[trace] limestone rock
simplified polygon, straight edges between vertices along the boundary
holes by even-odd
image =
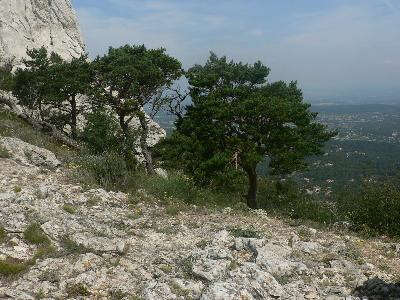
[[[75,13],[70,0],[1,0],[0,11],[0,57],[7,59],[16,58],[14,64],[19,65],[22,59],[27,57],[26,52],[27,49],[39,48],[43,46],[49,50],[55,52],[65,59],[70,59],[73,57],[78,57],[84,53],[85,47],[80,31]]]
[[[32,165],[38,167],[50,168],[53,169],[57,167],[61,164],[60,162],[53,153],[47,150],[27,143],[15,138],[5,137],[0,138],[0,143],[4,148],[8,150],[14,160],[26,165]]]
[[[0,226],[4,234],[0,241],[0,262],[27,262],[25,271],[10,278],[0,275],[0,298],[13,299],[136,299],[200,299],[205,300],[224,299],[333,299],[400,299],[400,286],[393,281],[393,274],[384,272],[367,261],[361,264],[345,251],[350,239],[333,233],[323,235],[319,232],[304,242],[293,236],[291,245],[287,245],[294,230],[288,226],[257,212],[235,213],[227,214],[215,209],[198,211],[184,210],[177,216],[168,215],[160,204],[144,200],[143,194],[151,195],[144,190],[130,195],[99,189],[86,190],[67,182],[61,166],[58,172],[49,171],[44,174],[26,156],[19,159],[0,159]],[[49,239],[50,246],[29,243],[23,232],[32,222],[37,223]],[[231,228],[244,228],[248,226],[272,229],[261,238],[248,238],[233,236]],[[71,290],[80,291],[86,295],[72,296]],[[64,210],[65,204],[73,207],[73,213]],[[136,197],[140,202],[134,205],[131,197]],[[16,144],[20,148],[29,147],[25,144]],[[394,264],[397,259],[391,253]],[[369,246],[377,245],[371,240]]]

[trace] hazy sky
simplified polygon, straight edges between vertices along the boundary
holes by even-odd
[[[211,50],[220,55],[226,55],[231,58],[248,62],[260,60],[271,68],[271,80],[297,80],[306,91],[319,91],[323,94],[342,93],[349,91],[400,91],[400,0],[202,0],[72,0],[77,11],[90,57],[105,53],[108,47],[126,44],[144,44],[149,47],[165,47],[169,53],[182,61],[185,67],[189,67],[195,63],[203,63]]]

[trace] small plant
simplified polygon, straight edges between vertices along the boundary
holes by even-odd
[[[257,231],[256,231],[249,229],[233,228],[229,230],[231,234],[235,237],[252,238],[256,238],[258,239],[262,237],[260,233]]]
[[[4,242],[2,241],[5,240],[6,236],[6,232],[4,228],[0,226],[0,243]]]
[[[47,281],[51,283],[58,283],[60,280],[59,274],[54,270],[46,270],[44,271],[38,276],[40,277],[38,277],[40,281]]]
[[[41,288],[36,294],[35,292],[34,298],[35,296],[35,300],[39,300],[45,298],[45,294]]]
[[[111,290],[110,292],[109,290],[109,295],[108,295],[110,300],[121,300],[125,298],[126,296],[127,298],[127,294],[123,292],[120,290]]]
[[[237,261],[233,260],[232,259],[228,267],[229,270],[232,271],[238,268],[239,265],[238,265]]]
[[[212,243],[208,240],[203,240],[199,241],[197,244],[196,242],[196,247],[201,248],[199,249],[204,249],[209,245]]]
[[[0,260],[0,275],[2,276],[9,277],[17,275],[27,269],[28,265],[24,262],[10,258],[8,258],[4,260]]]
[[[30,243],[32,244],[41,245],[50,245],[50,240],[44,232],[39,224],[35,223],[33,223],[26,228],[24,232],[24,239]]]
[[[9,151],[7,149],[0,145],[0,158],[5,158],[7,159],[11,157],[11,155]]]
[[[87,248],[83,245],[81,245],[72,240],[70,237],[66,236],[65,236],[60,240],[61,245],[67,253],[72,254],[81,254],[85,253],[90,252],[88,248]]]
[[[167,264],[163,264],[158,267],[164,272],[164,273],[169,274],[171,273],[173,269],[171,265]]]
[[[182,271],[184,274],[185,278],[192,278],[194,274],[193,273],[193,265],[194,257],[192,256],[190,256],[180,261],[179,266],[180,266]]]
[[[14,192],[16,193],[20,193],[22,190],[23,189],[19,186],[15,186],[13,189]]]
[[[165,209],[166,214],[171,215],[169,216],[174,216],[178,215],[181,209],[179,206],[179,205],[174,204],[172,205],[168,205]]]
[[[185,298],[183,299],[188,299],[189,293],[189,291],[188,290],[184,290],[179,284],[175,282],[171,282],[170,287],[172,292],[176,295]]]
[[[303,241],[309,241],[312,236],[311,232],[310,231],[310,230],[305,227],[300,227],[297,231],[298,234]]]
[[[40,258],[48,257],[56,252],[56,250],[53,246],[49,244],[45,244],[45,245],[40,246],[37,250],[33,258],[33,262],[37,259],[42,259]]]
[[[69,204],[64,204],[63,206],[63,210],[71,214],[74,214],[76,211],[75,207],[73,205]]]
[[[86,206],[92,207],[98,205],[101,200],[101,198],[97,196],[91,196],[86,203],[88,205]]]
[[[66,293],[67,293],[69,297],[90,296],[90,293],[86,287],[86,286],[81,283],[77,283],[79,284],[68,284],[66,287]]]

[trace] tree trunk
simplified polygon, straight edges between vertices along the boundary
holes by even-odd
[[[257,204],[256,199],[257,195],[258,183],[258,178],[255,167],[249,167],[251,168],[246,168],[245,170],[248,176],[249,184],[248,192],[247,197],[247,204],[249,207],[253,209],[257,209]]]
[[[77,138],[77,108],[76,97],[77,96],[73,95],[70,100],[71,110],[71,125],[70,123],[71,128],[71,132],[72,138],[76,140]]]
[[[140,112],[138,116],[140,123],[141,126],[140,141],[141,150],[145,160],[147,173],[151,175],[155,174],[155,172],[152,158],[152,154],[147,144],[147,139],[149,131],[148,124],[145,113],[144,112]]]
[[[119,120],[120,126],[124,135],[125,139],[128,140],[129,138],[129,130],[128,125],[125,121],[125,115],[121,115],[123,114],[119,115]]]

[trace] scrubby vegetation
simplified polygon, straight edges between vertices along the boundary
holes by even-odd
[[[84,57],[68,62],[42,49],[29,51],[30,60],[25,61],[27,69],[21,69],[13,76],[9,70],[2,69],[0,79],[3,89],[12,90],[19,100],[19,104],[36,112],[38,118],[55,126],[66,136],[78,143],[79,147],[72,149],[37,131],[10,112],[0,109],[0,136],[12,136],[54,152],[67,168],[71,178],[85,187],[99,186],[109,190],[118,190],[160,200],[165,204],[167,214],[174,216],[190,205],[213,207],[228,207],[242,211],[250,208],[260,208],[271,214],[287,217],[293,220],[305,220],[328,226],[347,224],[353,229],[364,233],[400,236],[400,186],[398,178],[373,183],[368,177],[364,185],[356,189],[335,191],[329,197],[310,195],[287,176],[294,171],[300,172],[306,168],[308,156],[322,154],[326,142],[336,134],[317,122],[317,114],[310,111],[296,83],[267,82],[268,68],[259,62],[253,65],[231,62],[212,54],[204,66],[197,65],[185,72],[181,68],[180,62],[166,54],[164,49],[147,49],[143,46],[125,46],[111,51],[89,64]],[[147,145],[150,121],[163,108],[176,116],[176,129],[171,136],[152,148]],[[37,224],[32,224],[24,234],[26,240],[33,244],[48,245],[49,241]],[[189,87],[186,92],[172,86],[183,74],[188,79]],[[155,167],[162,167],[168,170],[168,178],[155,175]],[[251,237],[258,231],[242,231],[234,229],[234,234]],[[11,154],[0,146],[0,158],[9,158]],[[133,118],[140,120],[137,128],[130,125]],[[144,165],[138,164],[138,149],[141,153]],[[74,213],[73,206],[64,206],[64,211]],[[77,126],[80,117],[86,120],[81,126]],[[193,103],[184,106],[189,95]],[[78,101],[79,94],[87,94],[82,100]],[[66,241],[67,248],[77,248]],[[258,170],[263,162],[262,177]]]

